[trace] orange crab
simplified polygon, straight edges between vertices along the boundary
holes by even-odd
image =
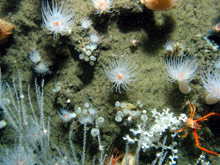
[[[186,137],[188,134],[189,130],[192,130],[193,131],[194,139],[195,137],[196,146],[200,149],[210,154],[214,155],[218,157],[220,157],[220,154],[213,152],[200,146],[199,141],[198,139],[201,138],[197,135],[196,131],[198,128],[199,130],[201,126],[197,123],[204,120],[208,120],[206,119],[210,116],[214,116],[213,115],[220,117],[220,114],[218,113],[212,112],[196,120],[193,120],[193,117],[195,113],[195,106],[191,103],[188,101],[187,100],[186,105],[189,105],[191,110],[190,117],[186,120],[185,127],[179,130],[176,130],[174,131],[181,132],[186,129],[187,129],[187,131],[183,137]]]
[[[114,148],[112,152],[111,157],[110,157],[105,160],[105,165],[117,165],[118,164],[118,160],[124,155],[123,153],[118,156],[119,150],[116,148]]]

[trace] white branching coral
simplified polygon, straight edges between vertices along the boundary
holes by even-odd
[[[63,2],[59,8],[56,1],[57,0],[52,0],[51,8],[48,1],[43,2],[42,9],[42,13],[43,23],[43,27],[49,31],[49,33],[54,33],[54,37],[59,33],[62,35],[69,35],[71,32],[72,27],[74,22],[73,21],[74,13],[67,8],[64,7],[64,3]]]
[[[162,113],[159,113],[155,108],[152,112],[152,116],[154,119],[155,123],[150,125],[152,126],[147,128],[146,121],[145,122],[141,124],[137,124],[137,128],[135,129],[130,129],[130,130],[135,137],[133,138],[128,135],[122,138],[127,141],[129,142],[127,143],[134,143],[136,142],[141,143],[141,148],[145,151],[150,148],[153,147],[157,148],[160,141],[161,135],[165,132],[170,128],[174,130],[178,129],[181,125],[181,121],[184,124],[187,118],[188,117],[184,114],[182,114],[178,117],[180,118],[175,117],[173,113],[170,113],[169,109],[165,110],[165,108]],[[138,139],[138,136],[142,136],[140,137]]]

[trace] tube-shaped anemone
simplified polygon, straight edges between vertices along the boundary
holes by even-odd
[[[205,71],[201,74],[201,78],[203,83],[203,85],[206,90],[206,92],[209,94],[206,97],[206,103],[209,104],[214,104],[218,102],[219,100],[220,102],[220,72],[219,74],[220,69],[218,68],[216,68],[212,74],[210,71],[206,71],[205,73]]]
[[[191,56],[188,56],[184,58],[184,56],[174,56],[172,57],[167,57],[166,61],[165,62],[165,70],[167,74],[168,78],[168,80],[172,82],[177,81],[178,81],[179,89],[183,94],[187,94],[191,92],[191,87],[187,84],[194,79],[196,72],[198,68],[197,60]]]

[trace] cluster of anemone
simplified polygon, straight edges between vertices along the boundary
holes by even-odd
[[[64,6],[63,2],[59,7],[56,0],[52,0],[51,4],[47,1],[43,2],[42,9],[43,27],[56,36],[59,32],[59,34],[64,35],[70,34],[73,25],[74,19],[74,13]],[[136,80],[137,74],[139,72],[138,68],[136,64],[132,62],[132,59],[128,58],[120,59],[115,59],[106,66],[103,66],[105,73],[108,78],[113,84],[112,88],[115,88],[116,92],[122,93],[123,90],[128,90],[130,83]],[[98,47],[96,46],[99,41],[99,37],[95,34],[89,34],[89,38],[92,43],[83,47],[82,52],[79,56],[79,58],[85,61],[90,63],[91,66],[94,66],[96,60],[96,57],[92,55],[92,52]],[[149,1],[141,0],[141,3],[147,7],[153,10],[160,10],[169,9],[176,5],[177,0],[163,0],[158,3],[153,0]],[[108,13],[113,8],[114,4],[112,0],[92,0],[96,13],[101,14]],[[179,81],[181,91],[184,93],[189,93],[191,89],[187,86],[187,82],[192,78],[194,74],[192,74],[190,78],[185,78],[188,80]],[[41,62],[34,67],[34,70],[47,73],[49,70],[46,64]],[[85,32],[89,29],[91,25],[91,20],[85,19],[81,21],[81,26]],[[188,75],[182,75],[183,77]],[[181,78],[181,73],[179,75]]]
[[[89,105],[89,103],[85,103],[83,108],[82,110],[79,106],[78,109],[74,112],[72,112],[66,109],[60,108],[60,110],[58,112],[59,117],[61,118],[63,122],[68,122],[75,118],[77,118],[80,123],[80,124],[84,125],[82,124],[93,124],[95,119],[97,115],[97,109]]]
[[[93,31],[95,32],[86,33],[84,37],[89,39],[89,41],[82,41],[82,43],[79,47],[79,51],[81,52],[79,55],[79,59],[89,63],[91,65],[89,66],[94,66],[97,59],[98,52],[96,52],[97,49],[100,43],[100,38],[96,31],[92,30],[86,25],[82,25],[83,31],[86,32],[89,30]],[[89,22],[89,20],[87,20],[87,23],[85,23],[85,21],[82,22],[82,24],[86,24]]]
[[[42,4],[42,13],[43,27],[56,36],[58,33],[62,35],[66,35],[71,33],[72,28],[74,21],[74,14],[69,8],[64,6],[63,2],[59,7],[56,0],[52,0],[50,4],[47,0]],[[165,70],[168,76],[168,80],[172,82],[177,81],[179,86],[179,89],[182,93],[187,94],[191,92],[191,88],[188,83],[193,80],[195,76],[198,69],[198,64],[196,59],[191,56],[184,57],[183,54],[180,56],[172,56],[167,58],[165,62]],[[104,71],[107,77],[113,84],[112,88],[115,88],[116,92],[122,93],[124,89],[128,91],[130,83],[136,80],[137,74],[139,71],[137,65],[133,63],[131,58],[115,58],[112,62],[108,63],[108,66],[103,66]],[[212,104],[220,100],[220,98],[218,95],[218,83],[217,85],[219,79],[218,75],[219,69],[212,74],[208,73],[202,73],[202,79],[204,86],[207,91],[208,95],[205,101],[209,104]],[[94,66],[96,60],[96,57],[91,54],[97,48],[97,44],[99,41],[99,37],[95,34],[91,33],[89,37],[91,44],[87,45],[83,48],[79,58],[89,62],[91,66]],[[176,6],[178,0],[139,0],[143,5],[152,10],[167,10],[172,8]],[[95,9],[97,14],[102,14],[110,12],[114,5],[113,0],[92,0],[93,5]],[[29,56],[36,65],[34,67],[35,72],[39,73],[42,75],[48,74],[49,70],[48,65],[43,62],[38,62],[41,60],[38,52],[34,52]],[[81,21],[81,26],[85,32],[90,28],[91,24],[91,20],[85,19]],[[172,43],[168,43],[166,46],[166,49],[172,52],[174,52]],[[219,27],[219,24],[217,24],[214,29],[218,31]],[[11,25],[9,31],[14,28]]]
[[[46,0],[42,2],[42,8],[41,10],[42,14],[43,26],[49,33],[53,33],[55,38],[56,34],[66,35],[70,35],[72,31],[72,28],[74,24],[74,12],[70,10],[70,8],[64,6],[64,2],[62,2],[60,6],[57,4],[56,0],[51,0],[51,4]],[[110,12],[111,8],[113,8],[114,4],[112,0],[92,0],[94,8],[95,8],[97,14],[101,14]],[[91,25],[91,21],[87,20],[83,20],[81,26],[85,29],[87,30],[90,26]],[[9,29],[10,30],[13,28]]]
[[[49,33],[53,33],[54,34],[54,38],[57,34],[66,35],[70,35],[72,31],[72,28],[74,24],[74,12],[72,12],[69,8],[64,6],[64,3],[62,3],[59,7],[58,5],[56,1],[57,0],[52,0],[51,5],[47,0],[43,2],[42,9],[41,8],[42,14],[43,26]],[[110,12],[110,10],[114,5],[112,1],[113,0],[94,0],[92,1],[95,9],[98,14],[102,14],[105,13]],[[84,29],[88,29],[88,28],[91,24],[91,22],[89,21],[84,21],[82,22],[82,26]]]
[[[41,60],[41,57],[38,50],[33,49],[29,54],[30,60],[36,65],[32,67],[34,68],[33,69],[35,73],[39,76],[44,76],[50,72],[48,65],[46,62]]]
[[[193,80],[195,76],[198,69],[198,60],[192,56],[188,55],[189,56],[184,56],[184,54],[179,55],[181,56],[170,56],[166,58],[165,63],[165,71],[167,75],[167,79],[171,82],[173,82],[177,81],[178,83],[179,89],[183,94],[187,94],[191,92],[191,87],[189,86],[189,82]],[[218,60],[215,65],[212,66],[213,71],[203,69],[201,76],[201,78],[202,82],[207,94],[205,100],[207,104],[214,104],[220,101],[220,71],[219,64]],[[167,51],[169,51],[173,52],[173,46],[168,44],[166,45]]]
[[[117,112],[115,116],[115,121],[124,125],[129,125],[133,123],[135,123],[135,124],[143,122],[147,120],[148,118],[147,114],[147,110],[145,109],[143,109],[143,103],[142,105],[141,101],[137,101],[137,103],[136,104],[132,104],[124,102],[116,101],[115,104],[115,106],[117,110]]]

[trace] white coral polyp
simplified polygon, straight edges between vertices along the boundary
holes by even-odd
[[[69,35],[71,32],[72,27],[74,22],[73,21],[74,13],[69,10],[69,9],[64,7],[63,2],[62,4],[59,8],[57,5],[56,0],[52,0],[51,8],[50,6],[48,1],[47,0],[44,4],[43,2],[42,9],[43,27],[48,30],[49,33],[54,33],[54,38],[59,32],[59,34],[64,35]]]

